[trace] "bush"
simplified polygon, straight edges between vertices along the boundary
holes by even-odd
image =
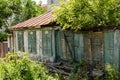
[[[49,75],[49,74],[45,67],[43,66],[45,65],[39,64],[38,63],[33,61],[28,58],[29,57],[24,56],[21,58],[17,55],[19,54],[13,54],[15,55],[11,54],[8,54],[7,57],[3,58],[5,59],[0,59],[0,80],[57,80],[59,79],[52,77],[54,76]]]
[[[74,64],[74,67],[70,75],[69,80],[120,80],[120,74],[119,69],[118,69],[114,67],[109,64],[106,64],[102,66],[98,65],[94,67],[95,66],[88,64],[84,59],[82,60],[81,60],[79,64],[77,63],[78,64]]]
[[[7,33],[0,32],[0,42],[5,41],[6,41],[8,36]]]
[[[106,73],[105,80],[119,80],[120,76],[119,78],[120,75],[119,70],[118,70],[114,68],[108,64],[106,66],[107,75]]]

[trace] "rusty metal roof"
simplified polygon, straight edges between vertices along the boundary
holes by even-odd
[[[46,25],[50,23],[53,16],[52,17],[52,12],[48,12],[48,13],[43,14],[39,16],[29,19],[23,22],[22,22],[10,27],[10,29],[14,29],[27,28],[33,28],[33,27]]]

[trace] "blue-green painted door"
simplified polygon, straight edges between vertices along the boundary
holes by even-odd
[[[78,61],[80,61],[83,57],[84,59],[84,43],[83,34],[74,34],[74,50],[75,60]]]

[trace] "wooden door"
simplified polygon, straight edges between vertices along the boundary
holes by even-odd
[[[60,55],[63,60],[70,60],[74,59],[74,49],[73,42],[74,38],[73,37],[73,33],[72,32],[64,31],[62,32],[61,33],[61,54]]]
[[[92,35],[91,42],[91,46],[92,58],[93,62],[96,62],[100,64],[103,64],[104,59],[103,56],[103,36],[102,32],[97,32],[99,33],[95,33]]]
[[[85,48],[86,58],[90,63],[94,63],[103,64],[104,61],[103,56],[103,33],[101,32],[98,32],[94,33],[85,35]]]

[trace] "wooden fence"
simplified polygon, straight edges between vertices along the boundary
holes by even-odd
[[[0,57],[5,57],[6,53],[7,55],[8,49],[7,51],[8,47],[8,43],[6,42],[0,42]]]

